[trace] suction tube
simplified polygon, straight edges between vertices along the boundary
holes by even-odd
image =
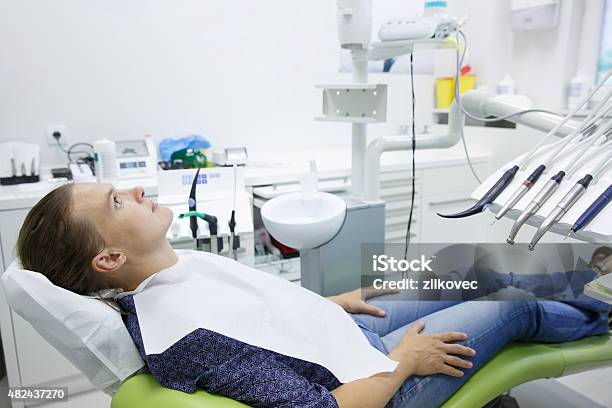
[[[437,213],[440,217],[447,218],[462,218],[474,215],[482,212],[488,205],[492,203],[495,199],[511,182],[519,169],[519,166],[515,165],[504,173],[488,192],[470,208],[461,212],[453,214],[443,214]]]

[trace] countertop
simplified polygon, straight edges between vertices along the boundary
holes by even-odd
[[[256,186],[297,182],[299,175],[307,171],[309,160],[316,160],[319,179],[326,179],[350,176],[351,168],[351,146],[335,148],[258,153],[252,154],[244,172],[246,186]],[[30,208],[45,194],[57,184],[48,181],[50,174],[50,168],[41,168],[41,182],[11,186],[0,186],[0,211],[17,209]],[[418,169],[465,164],[466,160],[461,143],[450,148],[417,150],[416,155],[416,165]],[[411,168],[411,151],[406,151],[385,152],[382,156],[381,172],[394,171]],[[137,185],[144,187],[147,196],[157,196],[157,178],[135,178],[127,180],[120,180],[115,183],[117,188],[125,188]],[[489,158],[489,153],[471,149],[470,156],[473,162],[478,163]]]

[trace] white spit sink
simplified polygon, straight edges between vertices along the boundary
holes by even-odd
[[[333,194],[317,192],[305,196],[302,192],[281,195],[266,202],[261,209],[261,213],[264,224],[269,233],[277,240],[287,246],[298,249],[316,248],[326,243],[338,233],[344,221],[346,210],[346,204],[344,200]]]

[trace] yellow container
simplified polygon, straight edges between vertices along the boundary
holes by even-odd
[[[454,98],[455,77],[444,77],[436,80],[436,108],[441,109],[449,109]],[[461,95],[471,89],[475,89],[476,83],[476,75],[465,75],[461,76],[460,75],[459,88]]]

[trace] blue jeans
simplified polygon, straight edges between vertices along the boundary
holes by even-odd
[[[352,316],[372,345],[386,355],[397,346],[410,324],[418,320],[425,323],[424,333],[437,333],[445,331],[461,331],[467,333],[468,339],[461,343],[476,350],[475,357],[465,357],[473,363],[473,368],[465,370],[464,377],[457,378],[439,374],[427,376],[412,376],[407,379],[386,407],[436,407],[442,404],[482,366],[507,344],[514,341],[543,342],[559,342],[575,340],[587,336],[607,333],[609,307],[603,303],[587,299],[582,299],[567,303],[549,300],[537,301],[442,301],[434,302],[390,300],[372,300],[368,302],[384,309],[387,314],[383,317],[359,314]]]

